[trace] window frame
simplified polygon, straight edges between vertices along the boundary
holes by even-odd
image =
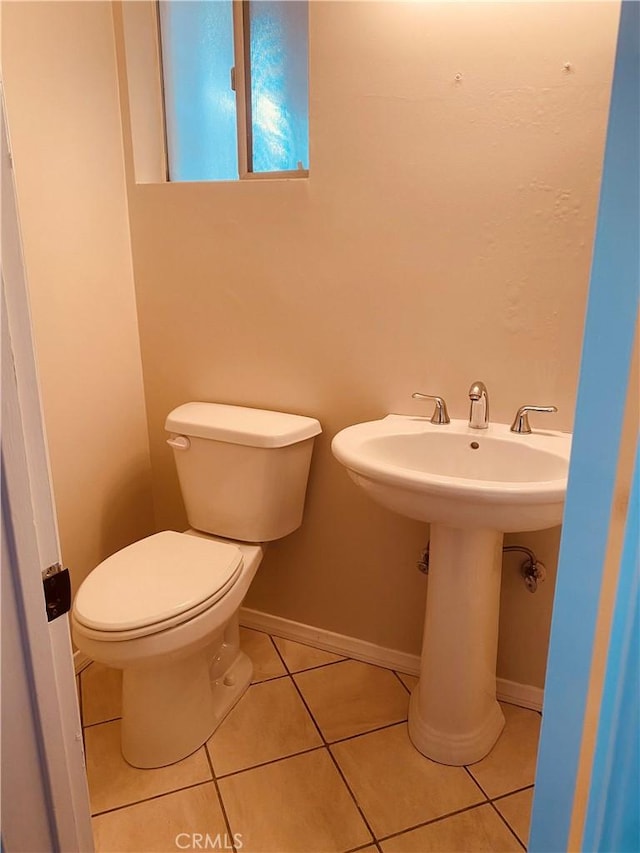
[[[303,169],[256,172],[252,170],[252,140],[250,44],[249,4],[252,0],[232,0],[234,66],[230,70],[230,87],[235,92],[236,106],[236,127],[238,162],[238,181],[252,180],[295,179],[309,177],[309,169]],[[159,70],[162,93],[162,118],[164,138],[163,143],[166,162],[167,183],[182,183],[170,179],[167,132],[166,102],[164,96],[164,77],[162,57],[160,16],[160,0],[156,0],[154,4],[158,36],[159,54]],[[201,181],[205,183],[216,183],[216,181]]]

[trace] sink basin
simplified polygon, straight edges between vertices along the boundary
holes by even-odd
[[[333,437],[332,452],[358,486],[380,505],[410,518],[430,523],[429,578],[419,681],[412,692],[408,723],[409,737],[420,752],[437,762],[462,766],[481,760],[492,748],[504,727],[504,716],[495,696],[503,533],[543,529],[561,524],[572,437],[561,432],[537,431],[528,435],[512,433],[507,425],[493,423],[483,430],[469,428],[467,421],[453,420],[447,425],[434,425],[428,419],[399,415],[390,415],[380,420],[350,426]]]
[[[512,433],[507,425],[493,423],[485,430],[470,429],[464,420],[452,420],[448,425],[434,425],[428,419],[399,415],[389,415],[382,419],[348,427],[337,434],[332,441],[332,453],[347,469],[350,476],[376,502],[400,514],[420,521],[441,523],[457,527],[484,527],[504,532],[538,530],[558,525],[562,519],[572,435],[553,431],[536,432],[526,435]]]

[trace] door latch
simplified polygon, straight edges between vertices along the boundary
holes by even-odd
[[[68,568],[64,568],[61,563],[55,563],[42,571],[42,577],[45,601],[45,606],[48,623],[71,610],[71,591],[70,576]]]

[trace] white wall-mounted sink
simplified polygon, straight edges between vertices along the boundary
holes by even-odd
[[[512,433],[507,425],[491,423],[486,430],[471,429],[464,420],[452,420],[448,425],[434,425],[427,419],[401,415],[390,415],[382,419],[347,427],[335,436],[332,443],[333,454],[347,469],[352,479],[378,503],[398,513],[417,520],[463,527],[487,527],[505,532],[536,530],[558,525],[562,517],[572,436],[565,433],[546,431],[525,435]]]
[[[527,435],[512,433],[507,425],[490,423],[487,429],[472,429],[461,419],[437,426],[424,418],[391,414],[383,419],[347,427],[333,438],[332,451],[358,486],[380,505],[413,519],[430,523],[429,578],[420,677],[411,697],[408,726],[410,737],[419,751],[438,762],[457,765],[470,764],[483,758],[493,746],[504,727],[504,717],[496,698],[496,671],[503,533],[536,530],[561,524],[572,436],[554,431],[538,431]]]

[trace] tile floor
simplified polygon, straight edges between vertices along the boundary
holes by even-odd
[[[254,679],[251,687],[204,747],[177,764],[156,770],[138,770],[126,764],[119,751],[121,673],[94,663],[80,675],[81,707],[96,851],[144,853],[185,849],[232,849],[232,838],[243,853],[320,853],[358,851],[365,853],[446,853],[525,850],[528,833],[540,719],[539,713],[503,704],[507,725],[497,745],[486,759],[468,767],[445,767],[422,757],[409,743],[406,724],[409,691],[417,679],[253,630],[242,629],[242,645],[254,662]]]

